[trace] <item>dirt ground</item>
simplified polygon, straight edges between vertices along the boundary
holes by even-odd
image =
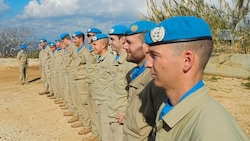
[[[71,124],[66,122],[72,117],[66,117],[62,115],[65,110],[60,109],[59,105],[54,103],[54,100],[50,99],[45,95],[37,95],[42,89],[42,84],[40,80],[33,81],[29,84],[19,85],[18,80],[18,69],[17,64],[15,59],[8,59],[8,60],[0,58],[0,124],[0,141],[80,141],[85,137],[82,135],[78,135],[78,131],[82,128],[71,128]],[[40,77],[38,67],[37,61],[32,60],[30,61],[29,76],[29,81],[34,80]]]
[[[71,118],[63,116],[63,110],[50,99],[45,96],[38,95],[42,87],[41,81],[36,79],[40,77],[36,59],[30,62],[29,75],[29,81],[34,80],[30,84],[20,85],[18,83],[18,66],[15,59],[0,59],[0,131],[0,141],[72,141],[80,141],[85,137],[77,134],[80,128],[71,128],[71,124],[66,122]],[[246,89],[242,84],[247,82],[247,80],[232,78],[205,75],[204,80],[209,89],[211,96],[225,107],[237,120],[250,139],[250,89]]]

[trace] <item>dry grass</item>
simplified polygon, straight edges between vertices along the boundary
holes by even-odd
[[[226,53],[241,54],[250,54],[250,40],[249,42],[250,34],[250,28],[246,26],[242,26],[242,22],[250,26],[250,24],[245,21],[248,9],[248,5],[250,0],[238,0],[235,5],[235,7],[230,7],[226,0],[219,0],[217,5],[209,5],[203,2],[203,0],[162,0],[161,4],[159,4],[154,0],[147,0],[147,15],[142,14],[142,18],[151,20],[157,23],[161,22],[163,20],[173,16],[184,15],[188,15],[200,17],[209,23],[213,35],[214,45],[215,45],[214,49],[214,53],[222,52]],[[221,30],[226,30],[230,32],[230,36],[231,40],[230,41],[222,40],[221,34]]]

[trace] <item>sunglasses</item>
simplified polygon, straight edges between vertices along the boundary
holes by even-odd
[[[94,35],[90,34],[87,34],[87,37],[95,36]]]

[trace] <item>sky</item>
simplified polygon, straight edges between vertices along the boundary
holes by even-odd
[[[120,24],[127,26],[135,22],[140,20],[140,13],[147,14],[146,0],[0,0],[0,32],[5,28],[19,26],[24,26],[29,27],[35,30],[35,35],[38,39],[41,38],[45,38],[49,41],[53,41],[59,37],[63,33],[68,33],[71,35],[76,31],[81,31],[86,33],[87,29],[92,27],[96,27],[100,29],[106,34],[110,28],[115,25]],[[206,0],[204,1],[215,5],[218,0]],[[226,0],[232,4],[234,0]]]
[[[66,32],[72,35],[76,31],[81,31],[86,33],[87,29],[91,27],[96,27],[100,29],[106,34],[110,28],[115,25],[120,24],[127,26],[139,20],[140,20],[140,13],[146,13],[146,0],[82,0],[0,0],[0,32],[5,28],[17,26],[22,26],[29,27],[35,30],[35,36],[38,38],[45,38],[49,41],[52,41],[58,38],[61,34]]]

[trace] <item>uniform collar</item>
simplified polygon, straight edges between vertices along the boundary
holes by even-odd
[[[83,45],[76,49],[78,50],[76,52],[78,53],[84,46],[85,48],[85,44],[81,44]]]
[[[125,51],[124,53],[120,55],[118,59],[114,60],[114,63],[112,64],[116,65],[123,64],[126,60],[127,54]]]
[[[145,68],[147,69],[136,78],[129,83],[129,86],[139,89],[138,88],[141,86],[145,87],[148,83],[151,79],[152,81],[152,78],[150,74],[150,69]]]
[[[195,92],[199,89],[203,87],[204,85],[203,81],[201,80],[199,81],[197,82],[199,83],[197,83],[189,90],[182,96],[178,103],[179,103],[187,97]],[[168,98],[166,102],[166,103],[162,110],[160,115],[160,119],[165,115],[171,110],[175,107],[172,105],[171,104]]]
[[[192,110],[193,110],[193,108],[198,106],[206,101],[209,97],[207,93],[207,91],[206,87],[203,87],[199,89],[191,95],[187,97],[187,98],[176,105],[169,113],[164,116],[163,116],[162,120],[171,128],[172,128],[181,120]],[[160,113],[160,110],[163,108],[164,104],[162,104],[161,107],[158,112]],[[158,120],[159,118],[159,114],[157,118]]]
[[[98,59],[97,61],[98,63],[103,61],[107,55],[108,55],[109,51],[106,51],[101,57],[99,54]]]

